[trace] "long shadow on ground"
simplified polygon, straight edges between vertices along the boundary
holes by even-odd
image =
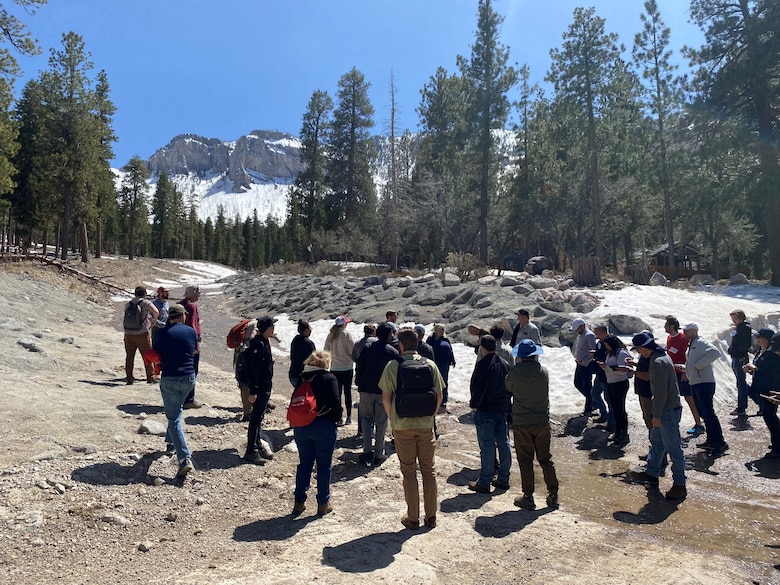
[[[240,542],[277,541],[282,541],[287,540],[311,522],[319,519],[319,516],[313,514],[308,516],[295,518],[290,514],[279,517],[260,520],[238,527],[234,530],[233,539]]]
[[[482,536],[488,538],[503,538],[511,534],[522,530],[542,516],[554,511],[550,508],[543,508],[535,510],[510,510],[494,516],[481,516],[476,518],[474,529]]]
[[[403,529],[398,532],[384,532],[367,535],[334,547],[327,546],[323,548],[323,563],[346,573],[367,573],[387,567],[392,563],[406,541],[414,535],[422,532]]]

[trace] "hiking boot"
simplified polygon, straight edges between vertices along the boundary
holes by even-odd
[[[203,404],[197,401],[193,401],[191,402],[186,402],[183,404],[183,408],[186,409],[199,409],[203,407]]]
[[[437,519],[436,516],[433,516],[429,517],[424,520],[424,524],[427,528],[432,529],[436,528],[437,523]]]
[[[503,483],[499,482],[496,478],[491,483],[492,486],[498,489],[504,490],[508,490],[510,487],[509,483]]]
[[[745,416],[747,412],[743,409],[736,408],[730,412],[730,416]]]
[[[529,510],[535,510],[536,506],[532,495],[528,494],[524,494],[526,495],[516,497],[514,501],[515,505],[521,508]]]
[[[547,495],[546,501],[548,508],[555,509],[559,509],[559,503],[558,496],[557,492],[552,492]]]
[[[401,519],[401,522],[404,527],[408,529],[415,530],[419,529],[420,525],[418,520],[411,520],[408,516],[404,515]]]
[[[317,514],[319,516],[323,516],[333,511],[333,508],[330,502],[325,502],[327,503],[318,505]]]
[[[175,454],[175,449],[174,445],[170,443],[166,443],[166,449],[165,454],[169,456],[171,456]]]
[[[711,449],[710,452],[711,455],[721,455],[725,453],[729,448],[728,444],[724,442],[721,446]]]
[[[646,483],[653,486],[658,486],[659,481],[658,477],[653,476],[649,474],[644,470],[640,471],[632,471],[627,472],[626,476],[629,481],[636,482]]]
[[[490,489],[483,486],[477,481],[471,481],[467,486],[469,490],[479,493],[483,493],[485,494],[490,493]]]
[[[243,459],[245,462],[253,464],[262,466],[266,463],[266,459],[261,456],[261,454],[256,451],[249,451],[244,455]]]
[[[613,440],[613,444],[615,445],[622,446],[627,445],[630,441],[628,434],[620,434],[615,436]]]
[[[680,501],[684,500],[687,496],[687,490],[685,485],[680,485],[674,484],[671,489],[666,492],[665,497],[667,500],[674,501]]]
[[[375,468],[383,464],[387,459],[387,455],[381,454],[376,454],[373,459],[372,464]]]
[[[305,502],[298,502],[296,501],[292,510],[292,514],[293,516],[297,516],[303,513],[305,509]]]
[[[188,473],[194,469],[191,459],[187,458],[180,462],[178,471],[176,477],[181,479],[185,478]]]
[[[351,417],[347,417],[345,421],[345,425],[349,425],[352,424],[352,420]]]
[[[694,426],[687,430],[686,432],[688,435],[697,436],[705,432],[705,427],[702,425],[694,425]]]

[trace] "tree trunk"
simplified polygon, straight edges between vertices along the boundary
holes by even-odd
[[[98,217],[96,223],[95,254],[95,258],[101,258],[103,244],[102,239],[102,223],[100,218]]]
[[[69,242],[69,230],[71,210],[72,198],[69,192],[66,190],[64,197],[64,206],[62,220],[60,228],[61,232],[60,231],[61,260],[66,262]]]
[[[89,261],[89,255],[88,238],[87,225],[85,220],[80,221],[80,237],[81,259],[84,264],[87,264]]]
[[[647,266],[639,264],[626,265],[626,276],[634,283],[642,285],[648,285],[650,281],[650,275]]]
[[[577,258],[573,260],[573,280],[578,284],[584,286],[593,286],[602,284],[601,271],[601,263],[597,257],[593,256]]]

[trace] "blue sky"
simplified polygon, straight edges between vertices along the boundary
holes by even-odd
[[[34,15],[22,17],[44,52],[38,57],[19,59],[24,74],[17,82],[17,90],[48,67],[50,48],[61,49],[61,35],[71,30],[82,36],[97,71],[106,69],[117,111],[113,125],[119,141],[114,145],[116,167],[125,164],[135,153],[145,159],[180,133],[191,133],[231,141],[255,129],[275,129],[298,135],[305,107],[313,91],[320,88],[335,96],[338,78],[355,66],[371,84],[370,96],[375,110],[376,132],[382,132],[389,118],[389,77],[393,71],[402,128],[416,129],[420,90],[439,66],[455,72],[456,55],[468,56],[476,27],[477,0],[226,0],[51,0]],[[505,17],[501,40],[511,48],[511,61],[530,66],[532,81],[541,83],[550,65],[549,49],[559,46],[576,6],[593,6],[606,23],[606,31],[619,33],[621,42],[630,48],[639,26],[644,0],[494,0],[494,8]],[[671,29],[673,48],[701,44],[701,32],[688,23],[688,3],[684,0],[658,0],[663,19]]]

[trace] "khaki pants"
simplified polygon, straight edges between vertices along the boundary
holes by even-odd
[[[548,493],[557,494],[559,486],[554,465],[550,451],[551,433],[549,423],[529,425],[519,425],[513,427],[515,449],[521,474],[521,487],[523,494],[531,496],[534,492],[535,485],[533,461],[535,455],[541,467]]]
[[[137,334],[130,334],[126,333],[124,336],[124,344],[126,352],[126,362],[125,366],[127,379],[127,382],[134,382],[133,370],[136,350],[138,350],[142,355],[152,349],[151,342],[151,337],[149,332]],[[153,366],[150,364],[144,364],[147,381],[153,379]]]
[[[653,427],[652,422],[652,397],[649,397],[638,395],[639,402],[643,417],[643,420],[648,430],[651,431]]]
[[[404,497],[407,504],[407,517],[413,521],[420,521],[419,487],[416,473],[418,462],[422,477],[425,518],[436,516],[438,505],[438,498],[434,458],[435,452],[435,436],[432,428],[418,428],[420,429],[393,430],[396,452],[398,457],[403,478]]]

